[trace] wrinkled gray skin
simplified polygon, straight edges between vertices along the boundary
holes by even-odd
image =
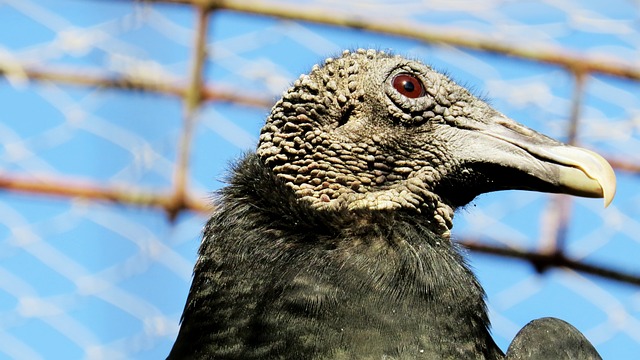
[[[371,50],[346,53],[301,77],[274,107],[262,131],[256,154],[248,154],[234,168],[227,187],[221,190],[214,215],[207,224],[179,335],[169,359],[503,359],[504,355],[491,338],[483,291],[449,237],[454,210],[484,192],[506,189],[523,189],[564,192],[589,196],[602,196],[597,184],[574,167],[542,159],[536,149],[546,149],[544,155],[561,146],[561,155],[574,154],[581,161],[593,155],[557,143],[504,117],[445,76],[417,62]],[[555,319],[543,320],[525,328],[508,351],[508,359],[550,359],[599,358],[594,348],[574,327]],[[416,99],[404,96],[391,82],[398,73],[412,74],[425,89]]]
[[[315,68],[311,75],[301,77],[276,105],[261,134],[258,154],[296,193],[299,197],[318,209],[334,209],[345,207],[351,210],[362,209],[384,210],[409,209],[428,212],[435,231],[447,234],[452,224],[453,209],[434,192],[434,188],[442,178],[459,167],[458,161],[444,146],[451,137],[458,136],[449,126],[441,126],[457,116],[470,116],[489,119],[497,113],[473,97],[463,88],[454,85],[448,78],[417,63],[377,54],[370,56],[363,54],[353,54],[342,58],[327,60],[322,70]],[[405,72],[420,74],[429,95],[416,100],[404,97],[391,87],[388,79],[395,74]]]

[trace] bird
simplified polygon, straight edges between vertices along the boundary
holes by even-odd
[[[168,358],[173,359],[601,359],[596,349],[574,326],[553,317],[535,320],[524,327],[504,354],[492,338],[484,290],[466,262],[464,249],[452,239],[453,213],[483,193],[514,189],[602,198],[607,206],[615,195],[615,175],[607,160],[592,151],[560,143],[505,116],[445,74],[417,60],[380,50],[354,49],[331,57],[299,77],[274,105],[261,130],[256,150],[244,154],[230,169],[227,183],[215,196],[215,210],[205,226],[192,281],[176,340]]]

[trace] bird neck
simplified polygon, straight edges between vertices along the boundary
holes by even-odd
[[[429,187],[429,181],[423,181],[422,177],[430,177],[433,181],[433,174],[418,174],[412,178],[402,179],[385,186],[377,186],[369,185],[365,192],[360,191],[363,185],[358,181],[353,180],[357,185],[347,180],[343,183],[334,182],[330,177],[321,177],[326,172],[319,172],[319,177],[313,179],[313,183],[323,184],[332,191],[312,191],[306,183],[299,184],[295,175],[295,167],[286,167],[280,166],[273,173],[275,180],[288,190],[293,192],[298,202],[309,206],[319,213],[329,213],[340,212],[344,217],[359,216],[366,212],[381,213],[406,212],[417,218],[424,219],[427,227],[438,237],[449,239],[453,223],[454,207],[447,202]]]
[[[368,193],[366,197],[342,203],[348,211],[357,213],[370,211],[370,212],[407,214],[408,217],[421,220],[422,225],[431,231],[435,237],[449,240],[453,224],[454,208],[446,203],[440,196],[425,187],[420,187],[415,186],[410,196],[405,190],[397,191],[400,187],[396,187]],[[420,202],[417,206],[406,201],[409,196],[414,198],[419,196]],[[390,202],[390,198],[395,200]]]
[[[244,288],[247,292],[239,295],[243,299],[259,296],[279,316],[275,317],[261,317],[260,333],[268,334],[295,329],[285,338],[296,338],[304,334],[317,334],[317,351],[332,351],[336,349],[321,349],[322,344],[336,344],[360,355],[383,353],[389,349],[414,347],[438,358],[470,358],[471,353],[495,354],[500,352],[491,339],[488,329],[489,323],[483,300],[484,292],[453,243],[443,235],[449,227],[451,208],[440,206],[414,209],[404,208],[394,210],[340,207],[320,211],[302,200],[255,155],[250,155],[238,164],[230,185],[222,191],[219,211],[207,226],[194,281],[211,281],[206,269],[225,267],[228,272],[242,278],[255,277],[262,280],[253,287],[221,284],[236,292]],[[203,292],[193,295],[192,304],[205,302],[210,293]],[[212,256],[223,249],[231,256],[222,260]],[[370,341],[358,347],[364,336],[381,348],[371,349]],[[444,225],[426,214],[426,210],[440,216]],[[282,327],[283,320],[299,327]],[[445,343],[440,341],[443,337],[451,340]],[[273,332],[263,330],[271,325]]]

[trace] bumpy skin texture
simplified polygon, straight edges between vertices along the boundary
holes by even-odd
[[[261,133],[257,152],[245,156],[232,171],[228,186],[221,190],[214,214],[207,224],[179,335],[169,359],[500,359],[505,357],[490,336],[483,291],[449,236],[454,209],[481,193],[505,188],[542,187],[530,172],[510,169],[508,181],[502,165],[476,161],[475,130],[501,115],[445,76],[420,63],[377,51],[347,52],[300,77],[275,105]],[[397,74],[409,74],[419,81],[420,92],[416,98],[404,96],[392,82]],[[508,123],[508,127],[520,129],[516,123]],[[507,153],[523,153],[509,147]]]
[[[470,111],[492,111],[486,106],[472,107],[466,102],[475,100],[464,88],[454,86],[448,78],[418,63],[369,51],[327,60],[323,68],[315,67],[310,75],[303,75],[275,106],[262,132],[257,153],[302,199],[308,201],[314,208],[326,209],[346,207],[352,209],[391,210],[403,208],[426,211],[443,233],[450,229],[453,212],[450,204],[445,204],[433,190],[441,178],[457,168],[456,159],[449,156],[444,138],[453,134],[438,131],[442,124]],[[399,73],[419,74],[430,96],[412,100],[403,96],[390,86],[389,79]]]

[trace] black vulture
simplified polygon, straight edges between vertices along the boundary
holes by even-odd
[[[609,164],[596,153],[555,141],[504,116],[446,76],[421,63],[379,51],[359,49],[326,60],[322,66],[315,65],[309,75],[302,75],[274,106],[260,134],[257,151],[245,155],[232,170],[228,185],[220,191],[212,218],[207,222],[178,337],[168,358],[172,359],[501,359],[505,357],[490,335],[484,291],[464,260],[459,247],[449,238],[454,211],[482,193],[508,189],[521,189],[604,198],[606,206],[615,194],[615,176]],[[506,359],[577,359],[600,358],[595,349],[578,330],[561,320],[548,318],[532,322],[521,331],[507,352]]]

